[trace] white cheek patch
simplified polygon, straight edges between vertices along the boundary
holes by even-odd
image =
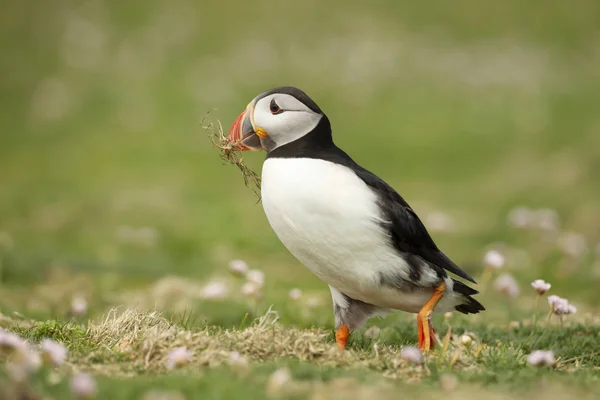
[[[274,94],[261,99],[256,103],[253,114],[255,127],[264,129],[267,133],[270,139],[274,144],[271,150],[297,140],[312,131],[318,124],[323,115],[314,112],[301,102],[292,96],[283,94]],[[270,102],[274,99],[283,112],[273,115],[270,110]]]

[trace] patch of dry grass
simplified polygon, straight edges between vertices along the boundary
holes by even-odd
[[[237,144],[229,140],[224,134],[221,122],[218,120],[214,123],[207,120],[209,113],[203,118],[202,123],[203,128],[208,132],[212,145],[220,150],[220,159],[226,164],[236,165],[240,169],[246,186],[252,189],[260,201],[260,196],[261,180],[260,176],[246,165],[245,165]]]
[[[400,358],[400,348],[378,343],[367,349],[359,348],[340,351],[328,337],[329,332],[321,329],[301,329],[284,327],[278,323],[278,313],[271,309],[247,328],[240,330],[213,329],[205,328],[198,331],[185,330],[170,322],[157,312],[146,313],[130,309],[120,312],[114,309],[103,319],[89,324],[87,336],[91,343],[114,352],[127,355],[127,359],[137,366],[149,370],[164,370],[170,352],[177,347],[186,347],[192,354],[191,367],[216,367],[226,362],[231,352],[236,351],[245,356],[252,362],[259,363],[281,359],[309,361],[315,365],[356,369],[366,369],[383,372],[386,377],[401,378],[405,381],[417,381],[430,374],[430,366],[468,370],[479,369],[478,361],[499,350],[476,342],[467,347],[461,344],[458,336],[448,333],[443,339],[443,346],[428,356],[425,365],[414,365]],[[88,365],[100,373],[106,365]],[[525,359],[524,353],[514,349],[514,356]]]

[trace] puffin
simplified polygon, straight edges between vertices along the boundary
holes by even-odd
[[[431,320],[432,312],[443,313],[455,310],[465,314],[476,314],[486,309],[472,296],[479,292],[450,274],[476,284],[474,280],[437,247],[423,223],[402,196],[378,176],[361,166],[334,143],[330,120],[316,103],[302,90],[290,85],[267,90],[254,98],[232,124],[227,137],[239,151],[266,151],[266,157],[262,167],[261,186],[261,199],[266,218],[280,241],[296,259],[329,286],[333,303],[336,343],[340,349],[345,349],[350,333],[363,325],[370,317],[398,310],[417,314],[418,345],[421,352],[428,352],[437,344]]]

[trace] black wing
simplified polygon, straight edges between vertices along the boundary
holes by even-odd
[[[476,283],[474,279],[465,272],[444,254],[436,245],[422,222],[406,201],[390,186],[377,176],[357,165],[353,169],[357,175],[370,187],[374,189],[380,196],[380,206],[391,222],[389,226],[392,242],[398,251],[412,255],[416,255],[432,265],[440,267],[471,282]]]

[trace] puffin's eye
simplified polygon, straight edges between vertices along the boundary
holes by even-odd
[[[275,101],[273,98],[270,103],[270,112],[274,115],[278,114],[283,112],[283,111]]]

